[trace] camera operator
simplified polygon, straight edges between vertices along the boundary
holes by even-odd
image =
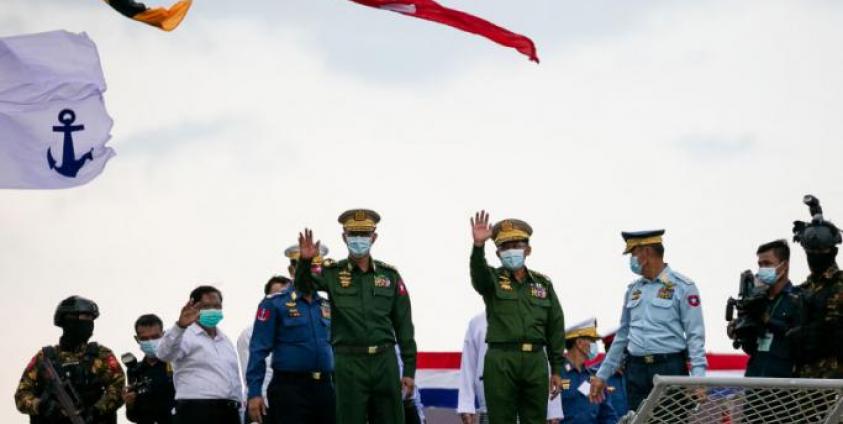
[[[163,323],[158,316],[151,314],[139,316],[135,324],[135,338],[144,354],[143,361],[137,361],[132,354],[123,355],[123,361],[127,368],[128,380],[129,384],[126,388],[123,396],[127,409],[127,417],[129,421],[140,424],[171,424],[173,420],[173,412],[175,405],[175,392],[172,369],[169,363],[159,360],[156,356],[156,350],[163,335]]]
[[[757,251],[759,271],[756,275],[757,280],[761,285],[760,292],[766,295],[761,298],[764,308],[759,308],[760,316],[748,317],[758,323],[757,338],[741,341],[742,348],[750,357],[745,375],[749,377],[777,377],[786,378],[794,376],[794,363],[792,347],[785,337],[786,332],[799,325],[799,301],[798,292],[789,279],[789,268],[790,250],[786,240],[778,240],[761,245]]]

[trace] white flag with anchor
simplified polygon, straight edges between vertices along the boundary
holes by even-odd
[[[113,122],[106,112],[102,94],[106,88],[96,47],[86,34],[73,34],[63,30],[46,33],[0,38],[0,188],[52,189],[73,187],[87,183],[101,173],[114,152],[107,144]]]

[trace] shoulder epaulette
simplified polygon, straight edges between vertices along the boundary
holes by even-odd
[[[681,282],[687,285],[694,285],[695,283],[689,278],[675,271],[671,270],[668,274],[669,274],[669,276],[672,281]]]
[[[337,264],[338,263],[334,260],[330,258],[325,258],[322,263],[321,266],[324,268],[332,268],[336,266]]]
[[[378,260],[374,260],[374,262],[378,267],[382,267],[387,269],[393,271],[397,272],[397,269],[393,266],[384,262]]]
[[[537,277],[543,280],[548,284],[552,284],[552,280],[547,276],[541,273],[536,271],[531,270],[529,271],[532,277]]]
[[[265,299],[272,299],[280,295],[286,294],[289,290],[290,289],[286,289],[279,292],[271,293],[265,296]]]

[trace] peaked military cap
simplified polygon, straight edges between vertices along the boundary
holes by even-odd
[[[662,237],[666,231],[662,229],[660,230],[655,230],[631,232],[621,232],[622,236],[626,243],[625,249],[623,253],[626,254],[630,253],[635,247],[641,246],[658,244],[662,243]]]
[[[289,247],[284,251],[284,255],[291,260],[297,261],[300,257],[300,252],[298,243]],[[313,259],[313,263],[321,263],[323,257],[329,253],[329,249],[324,245],[320,243],[320,249],[319,256]]]
[[[567,328],[565,336],[566,340],[574,339],[584,337],[595,339],[601,339],[597,332],[597,323],[596,318],[593,317]]]
[[[365,209],[351,209],[341,214],[338,219],[338,222],[343,225],[343,228],[348,231],[373,232],[381,219],[379,214],[373,210]]]
[[[492,229],[492,237],[496,245],[499,246],[504,243],[512,241],[528,241],[533,232],[532,227],[524,221],[516,219],[505,219],[495,224]]]

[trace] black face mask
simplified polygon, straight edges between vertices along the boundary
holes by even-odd
[[[92,336],[94,327],[94,322],[91,320],[80,320],[66,319],[62,326],[63,332],[60,341],[61,348],[74,349],[81,345],[86,344]]]
[[[815,275],[820,275],[827,271],[835,262],[837,252],[836,248],[827,253],[817,254],[809,253],[807,256],[807,260],[811,273]]]

